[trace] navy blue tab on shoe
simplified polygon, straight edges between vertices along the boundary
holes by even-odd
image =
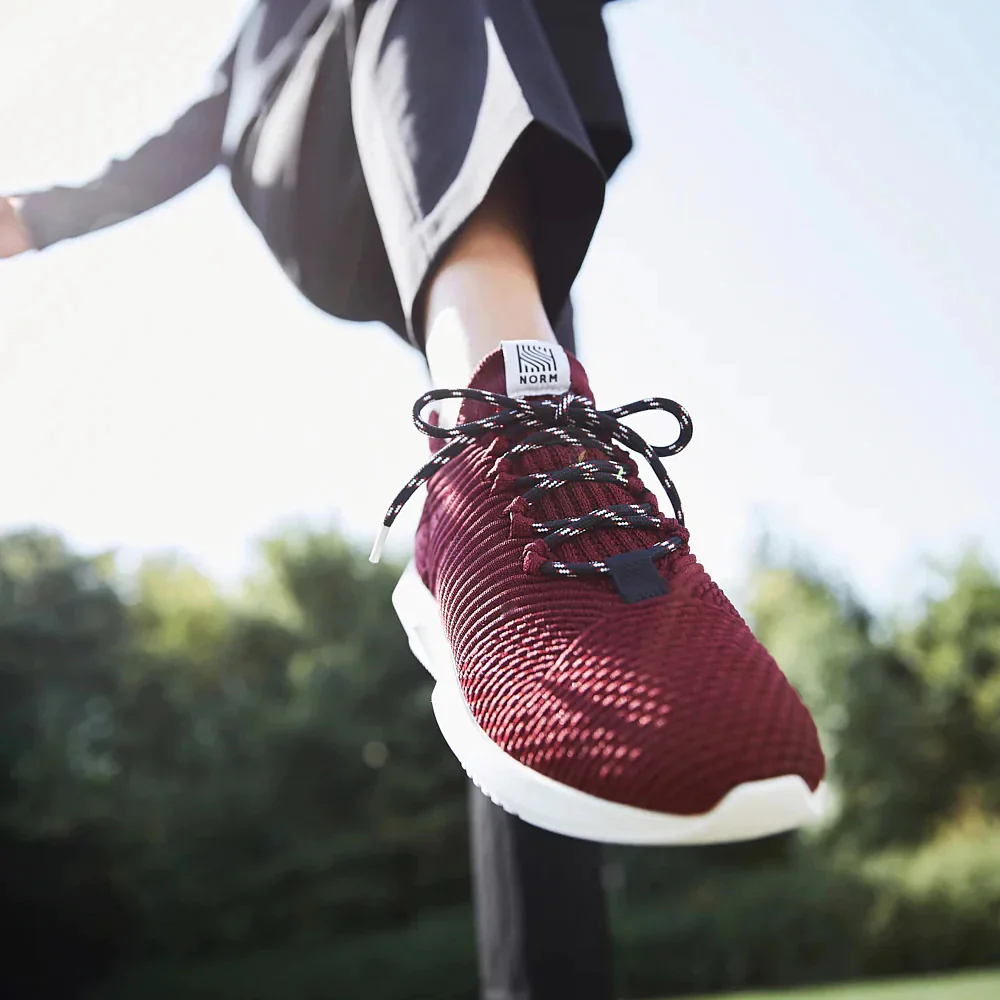
[[[668,594],[668,589],[648,549],[639,549],[614,556],[604,560],[615,586],[625,603],[636,603]]]

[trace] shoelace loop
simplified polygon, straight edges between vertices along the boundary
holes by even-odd
[[[524,434],[524,439],[507,453],[511,456],[557,443],[603,451],[607,460],[582,459],[566,468],[520,477],[515,481],[528,502],[544,490],[550,490],[573,481],[612,482],[624,487],[629,483],[630,471],[615,456],[614,441],[644,457],[663,487],[683,534],[677,534],[646,549],[652,558],[661,558],[687,542],[680,496],[660,459],[678,454],[690,442],[694,427],[686,410],[673,400],[653,396],[608,410],[600,410],[587,398],[570,392],[559,397],[518,399],[479,389],[433,389],[419,398],[412,409],[415,427],[427,436],[448,442],[408,481],[389,507],[369,559],[379,562],[391,524],[414,493],[467,447],[489,433]],[[570,538],[597,527],[608,526],[659,529],[663,521],[650,503],[618,504],[572,518],[533,524],[532,529],[550,550]],[[496,407],[496,414],[444,428],[423,418],[427,407],[443,399],[471,400]],[[636,413],[659,410],[670,414],[678,422],[679,434],[671,444],[654,447],[621,420]],[[546,574],[568,576],[588,575],[609,572],[606,562],[568,563],[544,559],[538,568]]]

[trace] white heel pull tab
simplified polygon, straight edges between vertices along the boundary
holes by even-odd
[[[379,563],[383,553],[390,528],[386,526],[382,526],[375,541],[369,557],[369,562],[373,564]]]

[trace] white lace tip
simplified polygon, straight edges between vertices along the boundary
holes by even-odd
[[[389,527],[383,526],[380,530],[372,549],[369,558],[370,563],[375,564],[379,563],[381,559],[389,532]]]

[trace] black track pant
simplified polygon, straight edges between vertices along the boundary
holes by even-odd
[[[307,117],[294,195],[296,270],[300,286],[321,309],[346,319],[383,322],[421,347],[420,302],[429,275],[450,241],[482,201],[503,164],[516,157],[523,179],[534,261],[545,306],[553,323],[560,318],[602,212],[606,182],[631,147],[631,139],[598,0],[360,0],[355,4],[356,28],[338,34],[323,60]]]

